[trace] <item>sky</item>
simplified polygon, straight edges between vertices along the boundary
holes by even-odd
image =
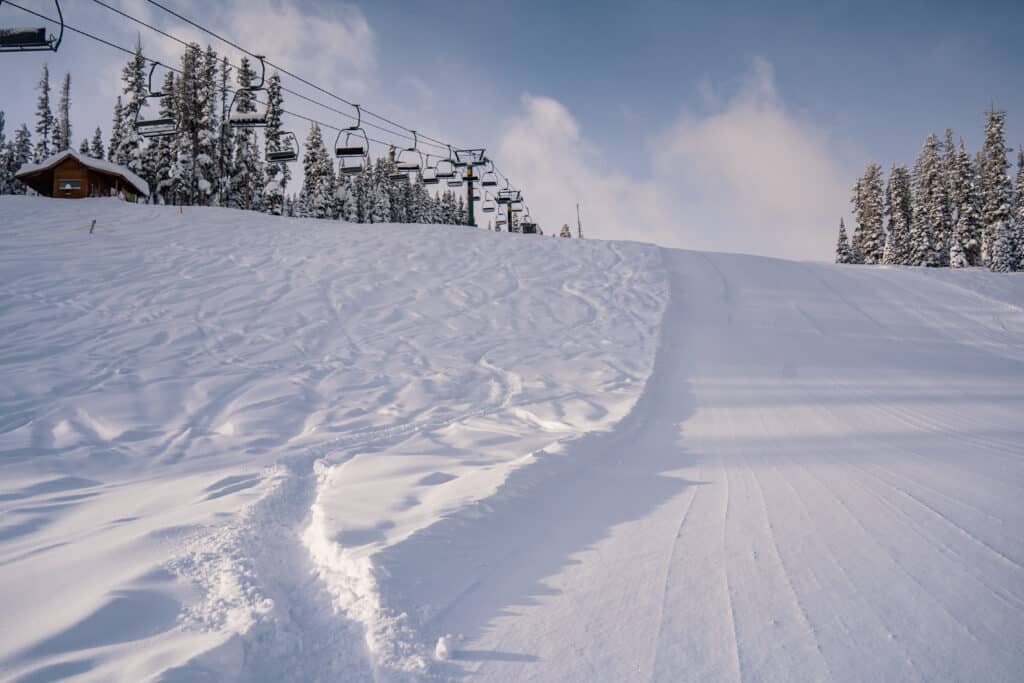
[[[436,138],[469,147],[482,146],[524,195],[532,215],[549,234],[566,222],[574,224],[579,202],[586,237],[646,241],[672,247],[750,253],[806,260],[830,260],[840,216],[850,222],[849,189],[867,162],[911,164],[927,133],[951,128],[974,150],[981,144],[985,111],[994,105],[1008,111],[1007,144],[1024,145],[1024,39],[1024,3],[1012,2],[636,2],[519,2],[425,3],[386,1],[343,3],[325,0],[162,0],[165,4],[334,93]],[[72,119],[76,141],[100,125],[106,136],[124,54],[68,32],[59,53],[0,54],[0,110],[6,111],[8,132],[21,121],[32,123],[40,65],[48,61],[55,87],[66,71],[72,73]],[[180,46],[87,0],[63,0],[66,22],[128,47],[140,38],[146,55],[174,63]],[[187,40],[197,40],[237,59],[238,53],[142,0],[105,0],[110,4]],[[348,124],[341,115],[286,96],[285,107],[334,125]],[[5,2],[0,5],[0,25],[29,25],[33,20]],[[50,15],[53,1],[15,0]],[[325,97],[285,77],[285,85],[320,99]],[[309,123],[292,121],[300,140]]]

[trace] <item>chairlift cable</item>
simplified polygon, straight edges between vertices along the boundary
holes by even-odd
[[[253,53],[237,43],[229,39],[170,8],[157,0],[145,0],[148,2],[180,20],[234,48],[253,57],[257,56]],[[350,106],[356,104],[328,90],[269,60],[266,63],[280,72],[330,97]],[[397,122],[367,109],[363,109],[364,113],[388,124],[407,131],[411,137],[412,129]],[[447,146],[446,143],[426,135],[420,134],[420,137],[442,146]]]

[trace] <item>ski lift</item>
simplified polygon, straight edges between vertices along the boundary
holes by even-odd
[[[281,131],[279,141],[281,145],[280,149],[266,153],[266,161],[269,163],[281,164],[294,162],[298,160],[300,147],[297,138],[294,133],[287,131]]]
[[[489,170],[485,171],[482,176],[481,185],[484,187],[495,187],[498,185],[497,176],[494,167],[493,162],[487,160],[490,165]]]
[[[48,37],[45,27],[34,28],[6,27],[0,27],[0,52],[19,52],[48,51],[57,52],[62,39],[65,27],[59,0],[54,0],[58,18],[55,23],[59,23],[59,33],[55,36],[51,33]]]
[[[462,179],[458,178],[454,178],[456,179],[451,179],[446,182],[447,186],[454,188],[461,188],[463,183]]]
[[[521,202],[521,192],[507,187],[504,189],[499,191],[496,200],[499,205],[509,205]]]
[[[538,225],[533,221],[528,207],[525,207],[524,214],[520,220],[521,230],[522,234],[538,234]]]
[[[257,55],[256,57],[261,63],[261,76],[258,85],[236,89],[229,110],[229,124],[235,128],[249,129],[254,128],[265,128],[268,122],[269,104],[265,105],[262,110],[254,105],[253,111],[240,111],[238,107],[242,104],[238,98],[241,93],[253,93],[266,90],[265,85],[265,65],[264,56]]]
[[[485,198],[481,210],[484,213],[494,213],[496,210],[496,204],[493,198],[489,193],[485,193]]]
[[[424,167],[420,175],[420,182],[426,185],[436,185],[440,183],[437,175],[437,166],[430,164],[431,155],[427,154],[425,157],[425,162]]]
[[[165,116],[146,119],[142,117],[142,109],[146,106],[146,102],[150,100],[162,100],[167,94],[153,88],[153,75],[157,66],[161,66],[159,62],[153,61],[149,73],[147,93],[144,97],[142,105],[137,109],[134,124],[137,133],[143,138],[155,138],[173,136],[178,132],[178,123],[176,118],[172,116]]]
[[[436,165],[436,177],[439,179],[448,180],[456,177],[454,153],[450,145],[448,146],[449,156],[445,159],[440,159]]]
[[[357,115],[355,124],[339,132],[335,142],[335,155],[340,160],[339,172],[346,175],[354,175],[360,173],[369,166],[369,141],[365,131],[361,126],[361,105],[355,104]]]
[[[454,165],[457,167],[474,167],[486,164],[486,159],[484,155],[485,150],[482,148],[476,148],[474,149],[460,149],[454,151]]]
[[[420,172],[423,164],[423,157],[418,148],[418,141],[417,132],[413,129],[413,146],[399,151],[395,158],[396,171],[408,174]]]

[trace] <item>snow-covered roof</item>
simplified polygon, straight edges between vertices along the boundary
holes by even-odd
[[[24,164],[16,174],[17,178],[53,168],[68,158],[73,158],[83,165],[95,171],[118,176],[129,183],[143,195],[149,196],[149,184],[127,168],[107,161],[86,156],[69,149],[52,156],[38,163]]]

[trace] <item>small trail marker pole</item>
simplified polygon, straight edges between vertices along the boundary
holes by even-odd
[[[94,230],[96,226],[96,221],[97,220],[93,219],[90,226],[89,233],[90,235],[94,233]]]

